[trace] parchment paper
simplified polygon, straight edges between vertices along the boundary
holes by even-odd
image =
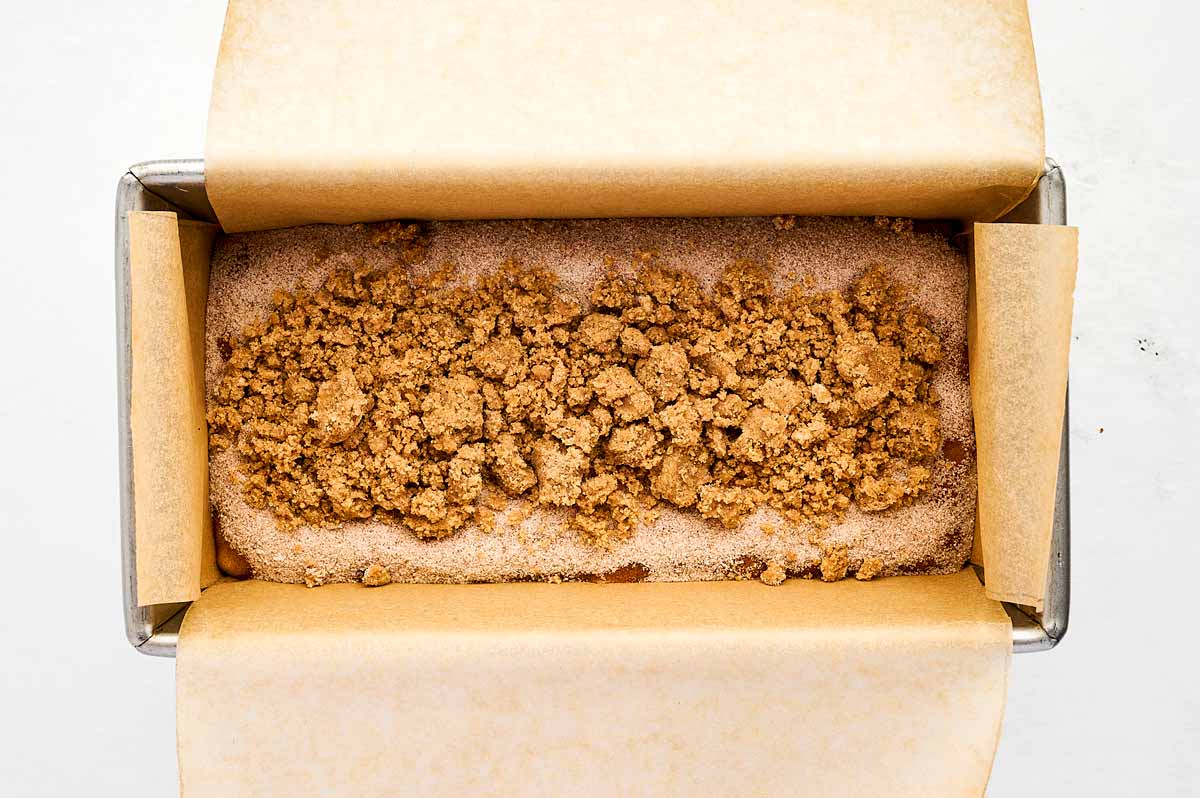
[[[974,228],[972,288],[968,323],[971,384],[979,481],[977,538],[985,571],[987,596],[1042,609],[1049,563],[1056,481],[1064,411],[1077,254],[1077,228],[1064,226],[1011,224],[976,224]]]
[[[137,596],[138,606],[194,600],[217,576],[212,549],[207,477],[207,439],[203,385],[203,328],[209,258],[216,226],[180,220],[171,212],[133,212],[129,213],[131,317],[131,430],[132,434]]]
[[[684,0],[585,2],[513,0],[294,3],[230,1],[213,88],[206,153],[208,195],[226,232],[320,222],[344,223],[406,217],[429,218],[875,214],[992,220],[1026,196],[1043,169],[1042,113],[1029,25],[1024,0],[891,0],[863,5],[834,0],[787,3],[763,0],[716,4]]]
[[[895,0],[863,6],[828,0],[800,3],[487,2],[291,4],[231,1],[214,86],[206,155],[209,197],[227,231],[402,217],[457,218],[756,214],[880,214],[991,220],[1024,198],[1043,168],[1042,118],[1027,14],[1022,0]],[[445,794],[752,794],[799,788],[814,795],[982,795],[999,734],[1011,648],[1009,619],[968,570],[953,576],[819,584],[795,580],[773,589],[754,583],[321,587],[221,581],[205,590],[184,618],[177,668],[180,773],[184,795]],[[976,235],[978,331],[992,387],[1014,378],[1044,400],[1058,385],[1008,372],[1011,341],[1062,330],[1011,312],[1037,310],[1036,289],[1010,298],[1002,273],[1032,278],[1047,241],[1028,231],[1031,256],[999,228]],[[1044,519],[981,499],[983,551],[991,595],[1038,604],[1048,551],[1030,563]],[[169,374],[150,407],[185,415],[155,417],[154,463],[176,469],[176,495],[161,474],[163,531],[175,517],[203,525],[185,463],[202,457],[189,374]],[[1014,456],[999,431],[1031,408],[999,397],[978,430],[980,467]],[[1023,509],[1041,505],[1041,460],[1011,484],[989,482],[991,496],[1024,493]],[[171,289],[142,336],[187,322],[186,291]],[[190,345],[167,333],[149,352],[148,367],[191,362]]]
[[[774,589],[756,583],[520,584],[453,586],[396,585],[374,590],[353,584],[315,588],[259,582],[220,583],[206,590],[185,616],[177,662],[178,737],[182,791],[184,796],[308,795],[764,795],[798,790],[807,795],[872,796],[981,796],[999,735],[1011,648],[1009,619],[969,571],[950,576],[823,584],[794,580]]]

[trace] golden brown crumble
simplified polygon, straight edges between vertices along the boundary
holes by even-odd
[[[374,587],[383,586],[391,583],[392,579],[387,569],[380,564],[374,563],[365,569],[361,580],[363,585],[370,587]]]
[[[303,579],[305,585],[310,588],[321,586],[327,581],[328,575],[324,569],[317,565],[312,563],[307,563],[304,568]]]
[[[883,568],[883,563],[881,559],[876,557],[867,557],[863,562],[856,572],[856,578],[861,581],[868,581],[879,575]]]
[[[847,547],[843,545],[826,547],[823,551],[820,566],[821,577],[822,581],[831,582],[837,581],[845,577],[848,571],[850,563]]]
[[[786,570],[781,563],[772,561],[760,574],[759,577],[760,581],[769,586],[776,586],[780,585],[786,580],[787,576]]]
[[[638,252],[634,275],[611,271],[591,288],[590,308],[560,289],[553,274],[513,262],[467,285],[448,268],[421,278],[404,269],[337,271],[317,291],[276,292],[270,313],[225,349],[226,363],[208,416],[213,449],[235,446],[241,458],[247,503],[270,510],[286,528],[372,518],[405,527],[421,538],[443,538],[470,524],[492,528],[496,512],[514,499],[567,510],[571,528],[591,545],[606,546],[625,538],[662,502],[732,527],[767,504],[795,523],[829,524],[854,503],[870,512],[908,504],[926,491],[942,444],[932,373],[942,347],[923,314],[907,305],[882,268],[868,269],[847,291],[810,294],[801,286],[777,293],[764,266],[743,261],[732,264],[710,292],[692,276],[664,267],[653,252]],[[404,245],[406,263],[421,258],[420,227],[397,223],[374,234]],[[850,566],[845,550],[830,549],[819,564],[822,579],[842,579]],[[311,568],[304,581],[320,585],[326,575]],[[762,575],[766,582],[784,569],[773,562]]]

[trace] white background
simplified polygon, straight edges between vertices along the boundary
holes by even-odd
[[[0,795],[170,795],[175,793],[173,662],[139,656],[123,639],[119,580],[113,275],[113,201],[117,178],[140,159],[200,156],[223,5],[144,2],[4,4],[0,34],[0,246],[0,553]],[[1031,8],[1046,112],[1047,150],[1066,170],[1070,221],[1082,229],[1071,368],[1073,570],[1071,631],[1059,650],[1014,659],[1005,729],[988,794],[996,796],[1200,795],[1200,695],[1193,600],[1200,561],[1200,530],[1195,509],[1200,385],[1196,314],[1200,199],[1197,14],[1192,3],[1035,0]]]

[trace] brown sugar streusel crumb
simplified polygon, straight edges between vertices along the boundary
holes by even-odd
[[[868,581],[879,575],[883,569],[883,564],[882,560],[876,557],[869,557],[864,559],[863,564],[856,570],[855,578],[861,581]]]
[[[498,497],[568,511],[568,527],[586,543],[603,548],[628,538],[656,505],[682,509],[732,528],[766,505],[795,523],[829,524],[853,506],[874,513],[912,503],[926,492],[942,439],[932,373],[942,356],[942,344],[920,311],[907,305],[884,267],[868,268],[845,292],[774,291],[767,267],[744,260],[732,262],[710,291],[644,252],[635,274],[605,274],[591,287],[589,308],[561,289],[552,273],[514,263],[465,283],[448,269],[419,277],[402,269],[335,271],[317,291],[276,291],[270,313],[233,342],[208,415],[213,450],[235,447],[240,457],[244,498],[251,506],[268,509],[285,528],[372,519],[398,525],[425,539],[445,539],[469,525],[486,525]],[[850,564],[843,549],[824,552],[822,579],[843,578]],[[420,253],[419,227],[397,227],[408,251]],[[325,575],[315,569],[304,581],[320,585]]]
[[[384,586],[392,582],[390,574],[386,568],[379,564],[373,563],[365,569],[361,580],[363,585],[370,587]]]
[[[321,586],[327,582],[328,575],[325,569],[314,563],[309,563],[305,565],[303,573],[303,581],[306,586],[311,588]]]
[[[782,584],[787,578],[787,574],[786,570],[780,562],[772,562],[760,573],[759,578],[762,583],[771,586],[777,586]]]
[[[843,545],[825,547],[819,567],[822,581],[835,582],[845,577],[850,567],[850,560],[848,554],[847,547]]]

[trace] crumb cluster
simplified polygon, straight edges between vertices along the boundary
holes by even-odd
[[[923,313],[908,305],[883,266],[868,269],[845,291],[774,290],[767,267],[747,260],[732,261],[711,289],[642,251],[632,274],[612,268],[595,281],[585,302],[561,286],[553,273],[511,261],[492,273],[463,279],[449,268],[421,275],[405,268],[336,270],[317,290],[276,291],[266,319],[218,343],[225,362],[208,409],[213,451],[237,448],[247,504],[269,510],[285,528],[332,525],[369,519],[403,527],[422,539],[443,539],[470,525],[489,529],[498,511],[515,499],[568,512],[568,527],[589,545],[609,549],[664,507],[696,513],[732,528],[766,505],[796,524],[828,524],[854,506],[872,513],[908,504],[927,491],[942,441],[933,372],[943,348]],[[401,244],[406,262],[421,259],[425,247],[419,226],[391,225],[376,229],[376,243]],[[846,552],[830,549],[821,573],[847,573]]]

